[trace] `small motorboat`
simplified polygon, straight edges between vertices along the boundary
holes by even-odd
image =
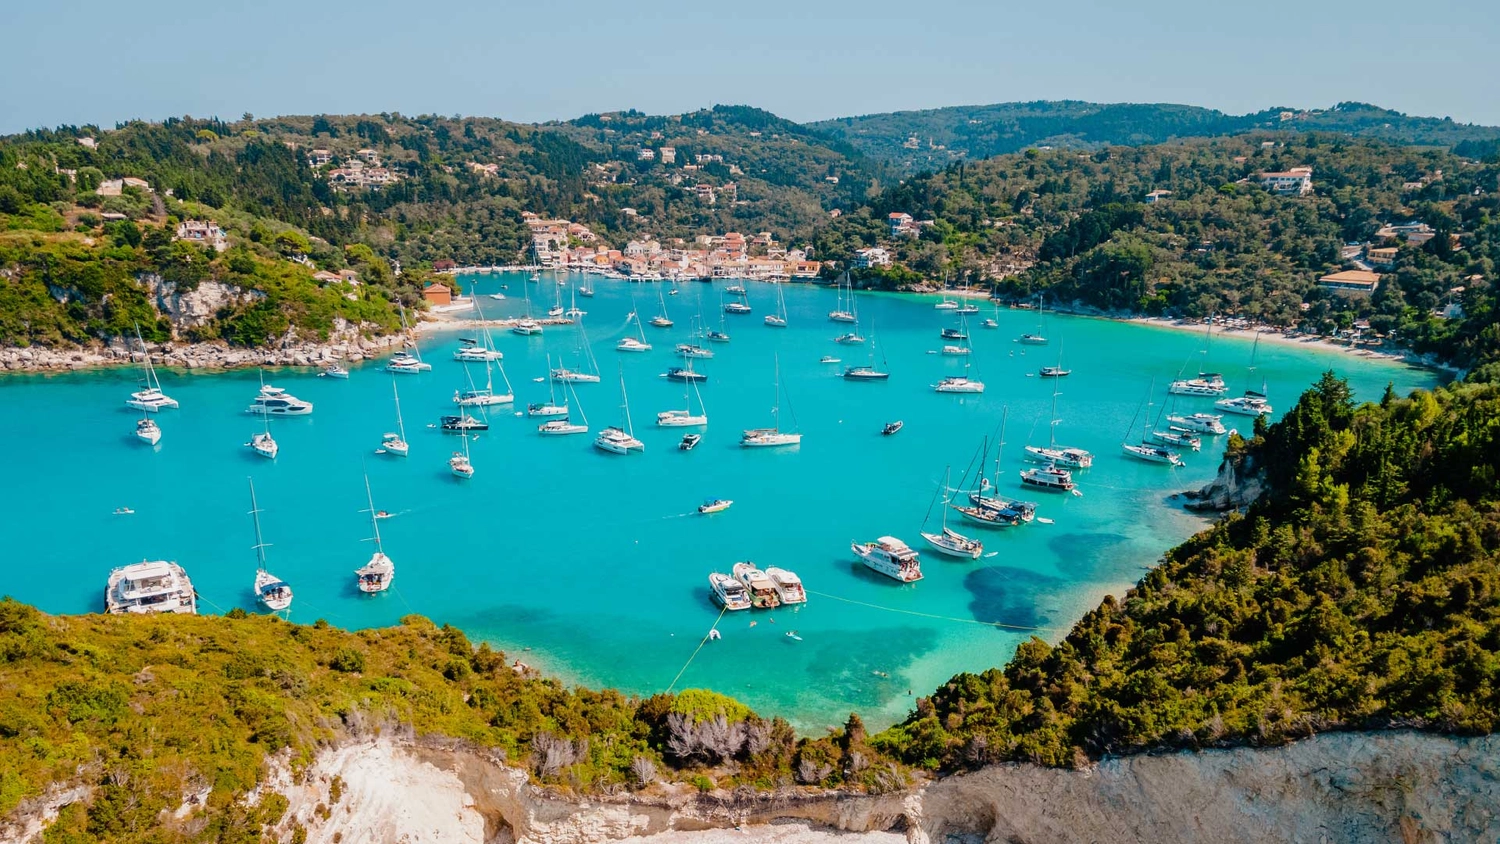
[[[895,434],[904,428],[904,421],[898,420],[885,424],[882,430],[882,436],[890,436]]]
[[[828,355],[821,357],[819,362],[822,364],[837,364],[842,362],[840,358]]]
[[[337,364],[331,364],[319,373],[319,377],[325,377],[339,379],[348,379],[350,376],[349,370],[341,365]]]
[[[489,298],[502,301],[506,299],[505,293],[496,293],[488,294]]]
[[[1044,366],[1040,368],[1040,376],[1046,378],[1054,378],[1065,377],[1071,374],[1071,370],[1062,368],[1058,366]]]
[[[669,380],[681,382],[705,382],[708,380],[706,375],[694,371],[690,368],[674,367],[670,367],[663,376]]]
[[[135,513],[134,509],[127,507],[120,507],[113,510],[113,515],[131,515]]]
[[[706,515],[721,512],[728,509],[733,504],[733,500],[721,499],[711,499],[698,506],[698,513]]]
[[[387,511],[383,510],[379,510],[373,515],[377,519],[386,519],[391,518],[393,514],[392,514]]]
[[[713,342],[730,342],[730,335],[722,331],[714,330],[710,330],[707,334],[707,338]]]
[[[692,433],[684,435],[678,446],[679,450],[689,451],[698,445],[702,438],[701,434]]]

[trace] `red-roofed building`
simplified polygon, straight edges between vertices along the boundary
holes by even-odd
[[[452,289],[445,285],[440,283],[433,283],[424,288],[423,293],[423,299],[431,305],[436,306],[444,306],[452,304]]]

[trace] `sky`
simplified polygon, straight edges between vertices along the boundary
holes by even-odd
[[[720,103],[754,105],[798,121],[890,111],[1040,99],[1186,103],[1241,114],[1271,107],[1314,108],[1357,99],[1412,114],[1500,125],[1500,4],[1490,0],[1427,0],[1419,5],[1393,0],[1267,0],[1252,4],[1172,0],[1029,2],[1006,0],[775,0],[730,4],[571,0],[321,3],[278,1],[195,4],[108,0],[2,1],[0,21],[0,133],[65,124],[106,126],[136,118],[389,112],[481,115],[534,123],[632,107],[650,113],[679,113]]]

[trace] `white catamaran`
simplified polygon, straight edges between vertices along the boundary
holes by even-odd
[[[131,393],[125,402],[127,406],[149,413],[159,412],[165,408],[177,409],[180,403],[168,396],[162,391],[160,383],[150,359],[150,355],[142,339],[137,324],[136,329],[136,339],[141,348],[145,386],[140,390]],[[131,349],[132,358],[134,354],[134,345]]]
[[[619,377],[622,396],[622,406],[625,415],[626,427],[610,426],[601,431],[594,441],[594,446],[599,450],[614,454],[627,455],[633,452],[645,452],[644,444],[634,436],[622,368]]]

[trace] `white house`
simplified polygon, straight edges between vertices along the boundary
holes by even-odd
[[[893,212],[888,215],[888,222],[891,236],[905,236],[917,234],[914,218],[908,214],[900,212]]]
[[[854,266],[862,268],[890,266],[892,261],[888,251],[879,247],[873,247],[857,250],[854,260]]]
[[[656,153],[653,149],[647,148],[640,148],[638,151],[638,160],[643,161],[652,161],[656,158]]]
[[[663,164],[671,164],[675,163],[676,151],[674,147],[668,146],[663,146],[658,150],[660,159]]]
[[[198,243],[210,247],[219,252],[225,251],[228,247],[227,235],[222,228],[210,221],[184,220],[177,227],[174,239]]]
[[[1312,167],[1297,167],[1287,171],[1273,172],[1262,172],[1259,178],[1262,187],[1280,195],[1305,195],[1313,191],[1312,178]]]

